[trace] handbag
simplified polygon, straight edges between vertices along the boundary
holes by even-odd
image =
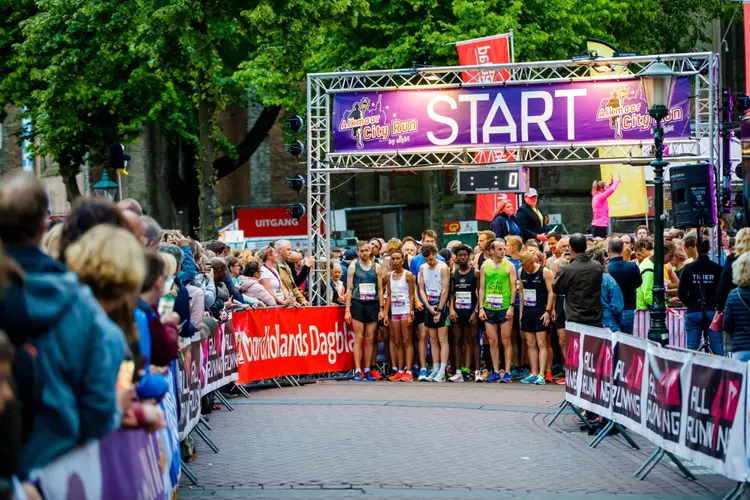
[[[723,332],[724,311],[717,311],[714,316],[709,328],[713,331],[718,332]]]

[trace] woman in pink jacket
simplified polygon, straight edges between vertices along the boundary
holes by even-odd
[[[261,272],[260,265],[257,261],[252,261],[246,265],[243,275],[239,277],[240,282],[239,289],[242,294],[259,303],[263,307],[275,307],[277,304],[272,294],[261,284],[259,280]]]
[[[592,232],[594,237],[607,238],[609,227],[609,215],[608,198],[615,192],[621,181],[620,175],[615,181],[611,175],[609,186],[603,181],[594,181],[592,188],[592,207],[593,211]]]

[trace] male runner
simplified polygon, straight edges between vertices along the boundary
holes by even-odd
[[[424,309],[425,302],[419,293],[417,306],[416,304],[415,319],[414,323],[417,325],[418,352],[419,356],[420,368],[418,380],[423,381],[427,379],[427,343],[428,335],[427,330],[424,324],[426,313]],[[417,278],[417,286],[419,286],[420,276],[420,268],[425,263],[425,259],[421,253],[417,253],[415,257],[411,260],[409,267],[410,272]],[[422,233],[422,246],[431,244],[435,246],[437,235],[434,230],[428,229]],[[437,260],[444,261],[443,257],[437,255]],[[436,362],[433,352],[433,364]]]
[[[478,284],[481,268],[484,262],[491,259],[490,252],[491,243],[495,240],[495,235],[493,231],[487,230],[483,230],[478,233],[478,251],[474,254],[473,266]],[[491,368],[492,362],[489,341],[486,333],[484,322],[480,320],[478,326],[481,336],[480,355],[486,368],[476,382],[484,382],[491,374]]]
[[[455,248],[455,258],[457,267],[453,273],[450,306],[450,319],[453,324],[452,333],[452,346],[454,365],[457,371],[450,381],[459,383],[471,380],[470,366],[473,357],[475,372],[475,379],[480,379],[480,351],[476,310],[477,302],[477,280],[473,269],[470,265],[471,248],[466,245],[461,245]]]
[[[347,289],[352,291],[346,295],[346,304],[345,321],[353,325],[355,336],[354,348],[355,380],[359,381],[366,380],[372,381],[377,380],[371,373],[369,365],[372,358],[372,353],[378,321],[383,320],[387,326],[387,319],[381,307],[383,300],[382,278],[380,265],[371,261],[371,248],[368,242],[360,241],[357,246],[358,260],[350,264],[347,280]],[[364,350],[362,346],[363,338],[365,342]],[[367,365],[362,372],[362,364]]]
[[[478,276],[478,274],[485,260],[489,260],[491,258],[489,254],[490,249],[489,248],[491,241],[495,239],[495,235],[493,231],[489,230],[483,230],[478,233],[478,244],[479,250],[474,257],[473,266]]]
[[[532,373],[520,381],[525,384],[532,383],[539,385],[545,385],[544,369],[547,365],[548,352],[547,345],[547,328],[551,321],[553,308],[554,296],[552,289],[553,273],[539,264],[537,252],[532,249],[526,249],[520,256],[522,268],[520,275],[519,290],[523,298],[520,305],[521,327],[527,343]]]
[[[449,346],[446,322],[448,315],[447,303],[449,294],[450,274],[448,266],[437,259],[438,250],[436,246],[431,244],[422,245],[421,253],[426,262],[420,268],[419,289],[425,305],[425,326],[429,335],[433,362],[433,371],[425,380],[444,383],[446,379],[445,373],[449,358]]]
[[[511,324],[513,319],[512,296],[516,289],[516,271],[514,266],[504,258],[506,249],[505,239],[499,238],[492,242],[490,249],[491,259],[484,263],[480,272],[480,282],[479,297],[481,301],[481,308],[479,312],[479,318],[485,322],[486,330],[489,339],[494,372],[486,382],[496,382],[511,383],[511,377],[510,373],[512,356],[510,345]],[[505,353],[505,371],[501,374],[500,367],[498,339],[498,329],[500,331]]]

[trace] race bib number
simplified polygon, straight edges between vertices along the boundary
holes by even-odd
[[[393,307],[397,307],[400,308],[404,307],[408,305],[408,294],[405,292],[394,292],[392,298],[391,302]]]
[[[532,289],[524,289],[523,292],[524,307],[535,307],[537,304],[537,297],[536,290]]]
[[[428,299],[428,302],[432,305],[438,304],[440,302],[441,294],[441,290],[435,289],[431,289],[427,288],[426,291]]]
[[[280,300],[284,300],[284,296],[282,290],[278,289],[277,289],[274,293],[276,297]]]
[[[503,295],[487,295],[485,302],[486,307],[490,308],[499,309],[503,307]]]
[[[465,310],[471,309],[472,303],[472,292],[460,291],[456,292],[456,296],[455,301],[456,309]]]
[[[368,301],[377,300],[376,292],[377,292],[376,288],[376,284],[372,283],[361,283],[359,286],[359,299],[363,301]]]

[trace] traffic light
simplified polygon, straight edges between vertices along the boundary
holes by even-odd
[[[109,152],[109,159],[110,167],[114,169],[125,169],[127,162],[131,159],[130,155],[124,153],[124,146],[121,144],[111,144]]]

